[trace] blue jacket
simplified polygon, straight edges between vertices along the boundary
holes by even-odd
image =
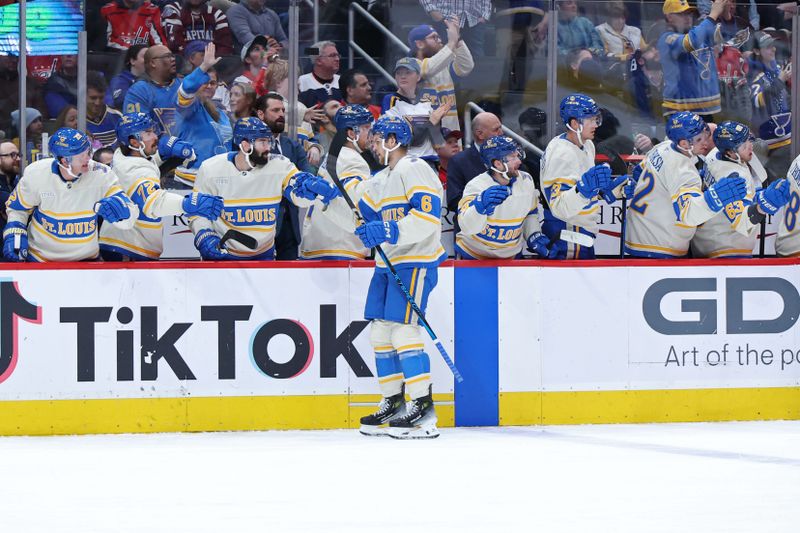
[[[130,88],[125,96],[123,113],[141,112],[150,114],[155,122],[160,124],[163,132],[172,135],[177,135],[176,126],[177,93],[181,83],[180,79],[175,79],[167,86],[159,86],[148,79],[144,79],[134,83]]]
[[[124,103],[125,97],[129,89],[137,79],[129,70],[124,70],[110,80],[106,96],[106,104],[118,110],[124,111]]]

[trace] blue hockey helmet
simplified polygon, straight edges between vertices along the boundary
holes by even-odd
[[[372,125],[372,134],[379,136],[385,139],[391,134],[395,135],[398,144],[406,146],[410,144],[412,137],[411,128],[408,122],[402,118],[390,116],[382,116]]]
[[[667,118],[666,127],[666,131],[668,139],[677,144],[681,140],[691,141],[697,136],[708,130],[708,126],[697,114],[687,111],[674,114]]]
[[[571,119],[575,119],[580,122],[585,119],[592,118],[596,118],[599,126],[602,121],[602,116],[599,107],[593,98],[583,94],[575,93],[567,96],[560,102],[560,116],[563,122],[568,125]]]
[[[48,145],[50,153],[56,158],[65,157],[71,157],[83,153],[92,147],[87,135],[75,129],[66,127],[62,127],[57,130],[50,139]]]
[[[364,106],[356,104],[349,104],[339,108],[334,118],[334,124],[338,130],[353,128],[366,124],[371,124],[373,121],[373,116]]]
[[[159,130],[157,125],[150,115],[141,112],[125,113],[116,126],[116,132],[118,141],[127,146],[128,141],[132,136],[141,141],[140,134],[151,129],[156,133]]]
[[[734,121],[724,121],[716,128],[713,134],[714,143],[722,155],[729,150],[735,151],[743,144],[749,140],[753,139],[749,128],[744,124]]]
[[[236,146],[240,145],[242,141],[246,140],[251,143],[258,139],[266,139],[273,140],[273,136],[269,127],[261,120],[255,117],[245,117],[237,121],[233,128],[233,145]]]
[[[493,169],[492,161],[497,160],[505,162],[505,158],[510,154],[515,153],[519,155],[520,159],[524,158],[524,153],[521,148],[511,137],[501,135],[499,136],[493,136],[480,145],[480,156],[487,169]]]

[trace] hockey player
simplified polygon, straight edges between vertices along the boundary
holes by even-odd
[[[356,187],[363,187],[371,172],[368,164],[361,154],[368,146],[370,128],[373,122],[373,116],[367,108],[356,104],[351,104],[340,107],[334,118],[337,131],[346,131],[347,139],[336,160],[336,173],[346,191],[352,196],[361,197],[356,191]],[[300,258],[307,259],[350,260],[366,259],[370,249],[365,248],[359,238],[330,221],[320,210],[324,208],[323,200],[316,200],[308,210],[303,225]],[[331,181],[324,164],[320,169],[320,175],[327,180]]]
[[[97,234],[98,216],[104,218],[104,223],[127,229],[133,227],[138,215],[138,208],[123,191],[113,171],[108,167],[92,160],[90,141],[84,133],[65,127],[57,130],[49,140],[49,149],[54,158],[43,159],[28,166],[7,202],[8,223],[4,229],[3,255],[9,261],[80,261],[97,259],[99,252]]]
[[[494,136],[480,146],[480,155],[488,171],[471,179],[464,190],[464,194],[459,206],[460,231],[456,238],[456,251],[463,259],[502,259],[520,257],[524,242],[530,251],[546,258],[552,253],[548,249],[549,239],[542,234],[538,216],[538,191],[531,176],[527,173],[519,170],[524,156],[521,149],[510,137]]]
[[[189,222],[195,237],[194,243],[203,258],[211,260],[234,259],[274,259],[275,232],[282,196],[299,207],[308,207],[319,194],[325,203],[339,195],[338,189],[323,179],[309,173],[301,172],[284,156],[269,154],[274,139],[269,127],[256,117],[246,117],[236,122],[233,131],[233,152],[212,157],[204,162],[198,171],[194,191],[224,198],[225,205],[222,216],[213,223],[206,218],[196,217]],[[221,236],[229,229],[235,229],[256,239],[256,248],[252,250],[233,239],[226,249],[220,247]]]
[[[691,242],[693,257],[751,257],[756,241],[759,226],[766,216],[775,214],[789,199],[789,183],[783,179],[777,180],[765,189],[761,187],[767,178],[767,172],[753,152],[753,138],[748,127],[738,122],[727,121],[720,124],[712,134],[716,148],[706,158],[706,171],[703,177],[704,187],[707,189],[722,177],[735,173],[745,178],[747,186],[747,193],[744,199],[734,202],[699,226]]]
[[[355,190],[355,202],[365,222],[355,230],[365,247],[371,248],[380,245],[418,306],[424,313],[430,293],[437,284],[437,266],[447,258],[441,243],[440,213],[443,191],[441,183],[431,167],[421,159],[406,155],[412,136],[408,123],[401,118],[384,116],[376,121],[372,129],[371,150],[377,161],[388,166]],[[361,418],[361,433],[368,435],[389,435],[396,438],[433,438],[439,436],[432,396],[429,355],[425,352],[417,317],[384,261],[379,256],[367,295],[365,318],[371,321],[370,341],[375,352],[378,382],[383,398],[376,413]],[[342,227],[353,229],[357,223],[342,199],[336,199],[327,210]],[[411,400],[404,405],[404,388]]]
[[[161,190],[159,165],[174,153],[181,154],[190,147],[181,141],[171,142],[168,136],[158,137],[155,132],[158,126],[149,115],[142,113],[124,114],[117,128],[119,146],[113,155],[113,166],[123,188],[139,209],[139,216],[134,227],[127,230],[104,224],[100,231],[100,248],[102,257],[107,260],[119,260],[124,257],[134,260],[158,260],[163,250],[163,224],[161,217],[172,215],[200,216],[214,220],[222,213],[223,198],[196,193],[185,196]]]
[[[568,131],[550,140],[541,159],[541,181],[549,209],[545,211],[543,231],[552,244],[548,257],[560,259],[593,259],[595,254],[593,246],[585,246],[561,240],[561,229],[584,234],[592,241],[598,232],[600,212],[599,192],[613,188],[610,168],[606,165],[595,165],[595,148],[592,140],[601,122],[600,110],[592,98],[582,94],[572,94],[561,100],[560,115]]]
[[[703,192],[701,176],[695,166],[697,162],[696,145],[706,145],[711,134],[709,128],[698,115],[690,112],[680,112],[667,119],[666,129],[668,139],[654,147],[647,155],[631,201],[628,206],[625,242],[625,252],[632,256],[655,258],[678,258],[687,256],[690,242],[698,226],[724,209],[735,209],[735,203],[745,198],[748,189],[745,179],[736,172],[720,177]]]
[[[787,257],[795,257],[800,256],[800,225],[797,224],[798,220],[798,211],[800,211],[800,155],[791,163],[786,180],[790,183],[790,197],[780,218],[775,247],[778,256]]]

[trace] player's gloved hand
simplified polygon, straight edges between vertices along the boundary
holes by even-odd
[[[576,187],[577,191],[583,196],[588,199],[593,198],[600,191],[608,189],[611,184],[611,168],[607,165],[603,164],[594,166],[582,175],[581,179],[577,182]]]
[[[366,248],[372,248],[385,242],[392,244],[396,244],[399,237],[399,228],[395,221],[374,221],[367,222],[356,228],[355,232]]]
[[[4,232],[3,245],[3,255],[5,259],[15,262],[24,262],[28,254],[28,244],[27,229],[21,222],[11,222],[6,225]]]
[[[226,249],[220,247],[220,237],[215,234],[212,230],[205,229],[198,232],[194,240],[194,244],[200,253],[201,257],[206,260],[224,260],[229,259],[229,255]]]
[[[314,200],[317,195],[309,187],[311,181],[318,179],[318,177],[311,173],[307,172],[298,172],[292,177],[293,191],[295,195],[307,200]]]
[[[117,195],[113,195],[102,199],[95,204],[94,209],[98,216],[111,223],[113,223],[128,219],[131,215],[129,207],[123,198]]]
[[[527,241],[527,249],[531,252],[536,254],[545,259],[550,257],[550,252],[549,248],[550,242],[549,237],[540,232],[536,232],[529,237]]]
[[[705,200],[710,209],[716,212],[722,210],[725,205],[743,199],[747,193],[747,186],[744,178],[740,177],[738,173],[734,172],[728,176],[719,180],[708,188],[704,193]]]
[[[758,190],[755,195],[755,201],[761,211],[768,215],[774,215],[778,210],[789,202],[790,196],[790,189],[788,181],[784,179],[779,179],[771,184],[765,189]]]
[[[160,137],[158,143],[158,151],[159,155],[162,159],[166,159],[174,157],[191,161],[196,158],[192,145],[187,142],[179,140],[177,137],[164,135],[165,136]]]
[[[567,242],[560,239],[558,239],[552,243],[549,248],[547,259],[554,259],[565,258],[567,253]]]
[[[601,190],[601,194],[606,202],[606,203],[610,205],[616,202],[618,198],[616,196],[614,192],[616,188],[630,180],[630,176],[626,175],[622,175],[612,180],[608,188]]]
[[[190,216],[200,216],[208,219],[214,221],[221,215],[224,208],[224,202],[222,197],[218,196],[214,196],[202,193],[193,192],[183,198],[182,206],[184,213]]]
[[[479,194],[471,203],[479,214],[484,215],[492,215],[496,207],[506,200],[511,193],[511,189],[507,186],[500,185],[496,185],[486,189]]]
[[[326,204],[341,194],[337,187],[323,178],[318,176],[313,176],[313,179],[307,179],[304,186],[307,190],[312,192],[317,197],[318,197]]]

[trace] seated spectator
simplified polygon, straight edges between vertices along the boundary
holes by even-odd
[[[116,50],[126,50],[131,46],[138,44],[151,45],[167,44],[167,40],[163,32],[160,10],[149,1],[133,0],[116,0],[106,4],[100,11],[101,17],[107,22],[107,47]]]
[[[76,106],[70,104],[64,107],[56,119],[55,126],[55,131],[63,127],[68,127],[76,130],[78,126],[78,111]]]
[[[281,25],[279,17],[275,11],[266,7],[266,0],[242,0],[239,4],[232,5],[226,12],[230,27],[237,41],[242,44],[249,43],[257,36],[272,37],[284,49],[288,44],[288,40]]]
[[[44,87],[44,96],[48,115],[52,117],[58,116],[63,108],[68,104],[77,105],[78,64],[77,55],[65,55],[62,58],[60,70],[50,77]]]
[[[380,115],[380,106],[372,104],[372,87],[366,75],[361,71],[357,69],[351,69],[344,72],[339,79],[339,87],[343,97],[345,104],[354,104],[361,105],[368,109],[376,120]]]
[[[248,83],[238,82],[234,82],[231,87],[230,94],[230,123],[233,124],[239,119],[251,116],[255,116],[255,110],[256,94],[252,85]]]
[[[18,148],[13,142],[8,141],[4,141],[0,143],[0,230],[4,227],[7,219],[6,208],[6,203],[17,184],[19,178],[20,170],[21,155]]]
[[[624,3],[620,1],[608,2],[606,9],[607,17],[607,22],[597,26],[596,30],[604,44],[606,57],[620,61],[626,61],[632,58],[636,50],[641,50],[647,46],[643,39],[640,29],[626,24]]]
[[[436,147],[436,151],[438,158],[436,171],[444,189],[447,189],[447,170],[450,159],[462,151],[460,140],[462,139],[463,135],[460,130],[450,130],[446,128],[442,128],[442,135],[444,143]]]
[[[409,32],[408,41],[412,54],[420,64],[421,83],[419,87],[420,95],[428,98],[434,110],[446,104],[450,107],[449,111],[442,119],[442,126],[454,131],[460,130],[453,76],[464,78],[473,71],[474,63],[470,50],[460,38],[458,23],[447,18],[444,22],[447,29],[447,45],[443,44],[440,37],[433,27],[426,25],[417,26]]]
[[[275,46],[274,40],[272,47],[269,43],[268,38],[259,35],[251,41],[244,45],[241,51],[241,58],[244,68],[244,72],[233,81],[248,83],[255,85],[257,79],[261,71],[268,61],[278,58],[279,47]]]
[[[489,0],[480,0],[468,2],[455,2],[451,0],[420,0],[420,4],[437,24],[442,25],[441,29],[444,30],[443,24],[449,19],[457,21],[466,46],[480,57],[484,55],[484,45],[486,29],[486,24],[490,17],[493,3]]]
[[[162,20],[169,47],[174,53],[183,53],[187,44],[194,41],[213,42],[217,48],[217,53],[222,56],[231,54],[233,50],[233,39],[227,17],[223,11],[214,6],[207,0],[180,0],[169,3],[162,10]]]
[[[335,45],[331,40],[314,43],[312,47],[318,52],[309,56],[313,64],[311,72],[300,76],[298,82],[299,100],[308,107],[320,106],[330,99],[342,100],[342,93],[339,87],[339,77],[338,72],[340,65],[340,55]]]
[[[104,147],[97,150],[93,152],[92,158],[93,160],[108,166],[111,166],[112,164],[114,149],[108,147]]]
[[[124,61],[124,69],[110,80],[106,100],[109,105],[118,110],[123,110],[124,100],[128,90],[145,72],[145,54],[148,46],[141,44],[130,46],[125,54]]]
[[[107,106],[105,102],[105,96],[107,89],[107,83],[102,74],[96,71],[88,71],[87,76],[86,117],[86,130],[95,142],[93,148],[97,149],[104,147],[116,148],[117,142],[116,127],[121,118],[121,113]]]
[[[26,158],[27,165],[42,158],[42,134],[44,130],[44,125],[41,113],[37,110],[33,108],[26,108],[25,113],[26,143],[26,147],[23,152]],[[15,131],[19,132],[21,127],[20,120],[20,110],[15,110],[11,112],[11,119],[12,125]],[[20,147],[21,138],[18,135],[13,141],[16,146]]]
[[[161,132],[171,135],[175,135],[175,131],[177,93],[180,83],[176,78],[176,63],[175,56],[165,45],[156,45],[147,49],[145,56],[145,63],[146,75],[131,86],[124,100],[124,113],[144,112],[150,115],[160,128]]]
[[[0,128],[7,138],[11,138],[13,134],[9,110],[20,108],[19,91],[19,60],[17,56],[9,55],[0,55]],[[42,91],[34,79],[28,76],[26,81],[28,89],[27,96],[27,106],[38,109],[46,109],[42,96]]]
[[[604,45],[591,21],[585,17],[578,16],[577,0],[558,0],[558,17],[557,42],[559,55],[563,60],[571,52],[578,50],[588,50],[594,58],[602,57],[605,53]]]

